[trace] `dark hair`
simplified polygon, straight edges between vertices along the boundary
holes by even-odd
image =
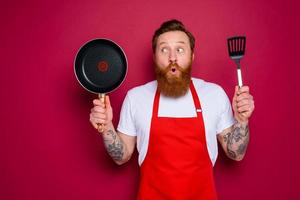
[[[153,36],[152,41],[152,48],[154,53],[156,48],[157,42],[157,40],[160,35],[167,32],[174,31],[181,31],[187,34],[188,38],[189,38],[191,50],[194,51],[195,42],[195,38],[194,37],[185,27],[182,22],[179,21],[175,19],[174,19],[167,21],[161,24],[160,28],[156,30]]]

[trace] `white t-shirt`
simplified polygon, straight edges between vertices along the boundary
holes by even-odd
[[[140,166],[145,158],[148,146],[150,129],[152,114],[154,98],[157,87],[157,81],[153,81],[144,85],[136,87],[128,91],[122,106],[119,123],[117,127],[118,131],[130,136],[137,136],[137,149],[139,153],[138,161]],[[210,83],[200,79],[192,78],[196,91],[200,100],[202,111],[206,134],[206,139],[208,152],[213,165],[217,158],[218,152],[217,139],[216,135],[224,130],[234,124],[235,120],[233,116],[230,102],[226,94],[222,88],[216,84]],[[186,95],[175,99],[160,95],[158,116],[163,117],[195,117],[197,116],[192,96],[190,89]]]

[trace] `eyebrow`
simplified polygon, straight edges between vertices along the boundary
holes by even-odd
[[[185,42],[183,41],[179,41],[175,43],[185,44]],[[165,42],[161,42],[161,44],[160,42],[158,46],[165,44],[167,43]]]

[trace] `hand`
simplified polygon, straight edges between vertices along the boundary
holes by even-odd
[[[241,123],[248,123],[248,120],[252,114],[252,113],[254,110],[254,102],[253,97],[249,92],[249,87],[247,86],[242,86],[240,89],[237,85],[235,88],[234,98],[233,96],[232,106],[234,111],[234,115],[236,120]]]
[[[91,110],[90,117],[90,121],[94,128],[98,130],[99,132],[103,132],[108,128],[106,128],[107,126],[112,124],[113,113],[109,98],[109,96],[105,96],[105,104],[99,99],[94,99],[93,102],[94,107]]]

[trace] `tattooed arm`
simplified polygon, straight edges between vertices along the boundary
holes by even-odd
[[[226,129],[220,134],[218,134],[218,139],[226,154],[231,159],[239,161],[242,160],[246,152],[247,147],[249,142],[249,131],[248,124],[243,124],[238,122],[231,126],[230,128]]]
[[[131,157],[134,150],[135,145],[136,141],[136,137],[129,136],[120,132],[115,131],[115,130],[112,124],[108,125],[106,129],[102,134],[103,138],[105,147],[108,153],[116,163],[120,165],[127,162]]]
[[[249,142],[249,132],[248,121],[254,110],[254,101],[252,95],[250,95],[248,86],[244,86],[240,88],[236,86],[235,93],[233,98],[232,105],[234,113],[234,116],[237,122],[232,126],[222,131],[222,133],[218,134],[218,139],[220,143],[228,157],[234,160],[242,160],[246,152],[247,147]]]
[[[120,165],[126,162],[130,159],[133,152],[134,152],[134,148],[136,143],[136,137],[131,136],[115,131],[112,121],[113,116],[112,108],[110,104],[109,98],[110,97],[106,96],[105,104],[98,99],[93,100],[94,107],[91,110],[90,117],[90,121],[94,128],[99,131],[103,138],[105,147],[108,153],[116,163]]]

